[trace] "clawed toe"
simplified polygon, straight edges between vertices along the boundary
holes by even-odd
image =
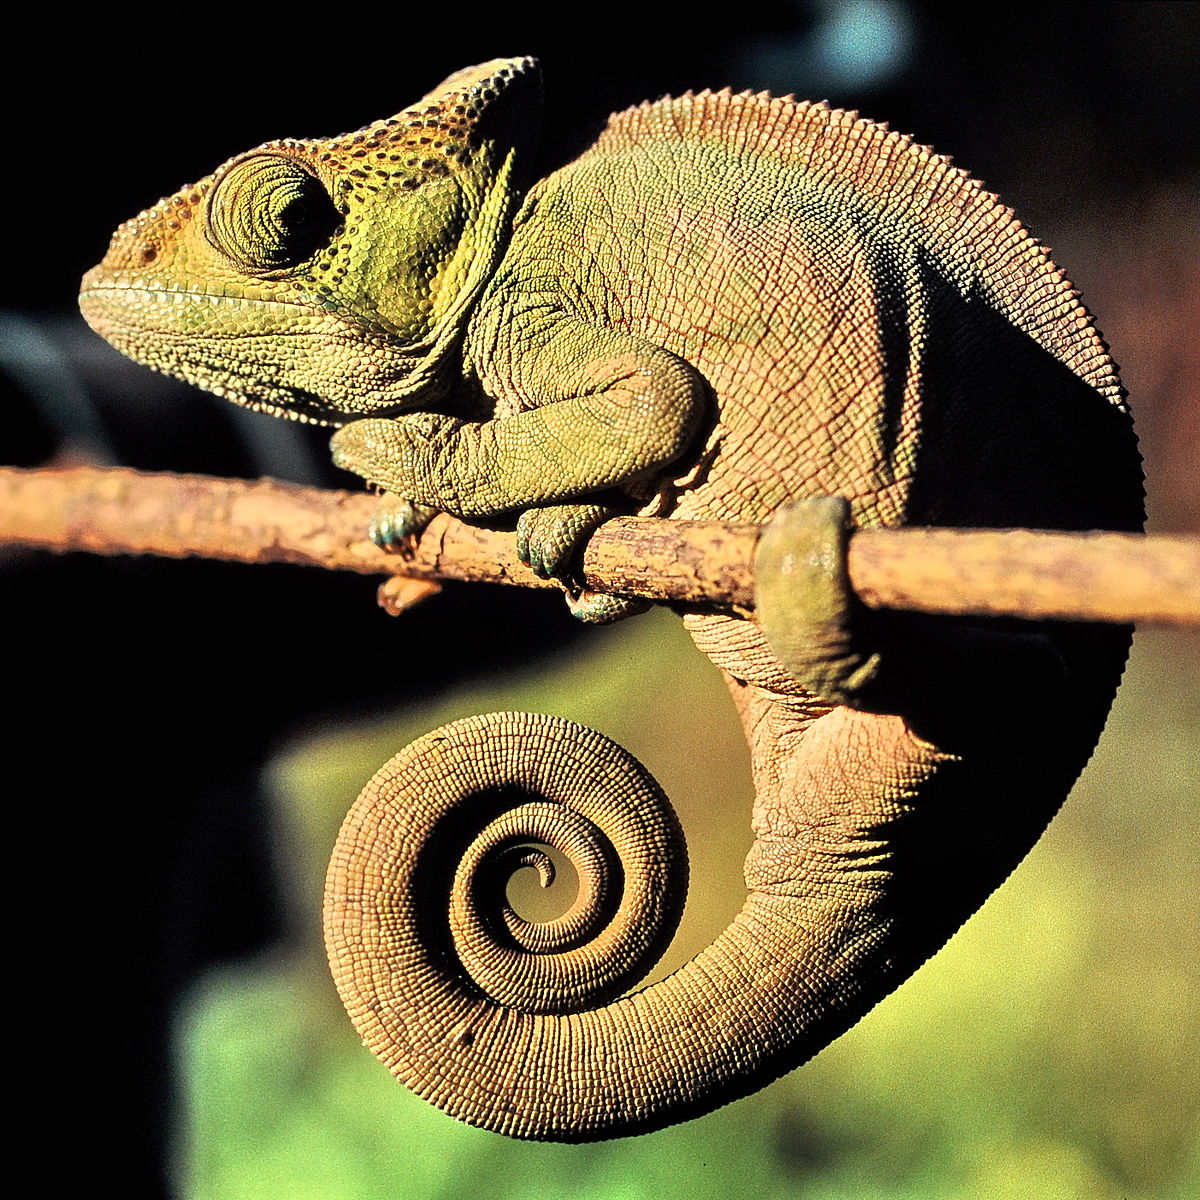
[[[384,549],[394,548],[416,537],[425,527],[436,513],[435,509],[416,504],[406,498],[389,493],[384,493],[369,523],[368,536],[373,543]]]

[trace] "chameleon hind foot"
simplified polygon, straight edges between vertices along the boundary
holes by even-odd
[[[761,534],[754,564],[757,620],[771,649],[791,675],[814,694],[834,704],[856,705],[880,668],[880,655],[865,643],[857,616],[860,608],[850,583],[848,568],[848,540],[851,527],[850,504],[840,497],[814,497],[798,500],[777,510]]]

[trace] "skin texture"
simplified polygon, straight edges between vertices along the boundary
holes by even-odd
[[[1115,368],[1073,289],[1005,207],[946,160],[850,113],[759,95],[702,92],[620,113],[581,158],[537,183],[525,176],[538,93],[536,63],[515,58],[462,71],[399,116],[330,142],[278,141],[239,157],[121,228],[80,298],[88,322],[129,355],[246,404],[336,425],[335,460],[388,490],[373,535],[388,543],[415,532],[430,509],[513,521],[522,553],[538,570],[569,579],[571,551],[592,526],[618,510],[758,522],[798,498],[843,496],[852,523],[1137,530],[1142,518],[1139,458]],[[685,888],[679,832],[645,771],[599,735],[542,717],[498,713],[434,731],[381,769],[350,813],[332,859],[326,898],[326,938],[336,985],[365,1043],[408,1085],[458,1118],[515,1136],[580,1141],[648,1130],[714,1109],[798,1065],[857,1020],[941,945],[1028,852],[1090,755],[1121,674],[1128,630],[860,616],[849,647],[841,604],[836,635],[797,638],[863,668],[845,696],[808,692],[780,664],[753,620],[699,612],[685,616],[696,642],[725,672],[749,740],[756,790],[744,909],[714,944],[666,980],[628,995],[668,940]],[[547,844],[574,861],[581,896],[557,922],[531,924],[508,907],[504,882],[519,865],[553,875]],[[572,592],[579,616],[608,621],[631,611],[623,600]]]

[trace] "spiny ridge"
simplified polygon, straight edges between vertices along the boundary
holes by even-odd
[[[699,92],[640,105],[613,116],[595,145],[602,151],[649,140],[678,139],[725,143],[735,155],[763,154],[817,180],[827,202],[854,206],[881,228],[893,228],[917,240],[966,293],[979,288],[994,307],[1113,403],[1123,407],[1124,393],[1106,346],[1076,290],[1049,258],[1048,250],[1030,235],[1010,208],[948,158],[881,124],[829,104],[727,90]]]

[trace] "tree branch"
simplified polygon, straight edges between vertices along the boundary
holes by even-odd
[[[125,469],[70,468],[27,471],[0,467],[0,545],[98,553],[204,557],[251,563],[284,562],[423,580],[463,580],[551,588],[517,559],[512,532],[480,528],[440,515],[408,553],[384,552],[364,537],[376,501],[368,494],[321,490],[267,480],[253,482],[188,475],[147,474]],[[1188,537],[909,528],[855,531],[847,553],[851,584],[860,601],[869,607],[946,614],[1054,618],[1171,625],[1200,624],[1200,539]],[[607,523],[592,536],[582,555],[582,576],[590,588],[669,602],[720,606],[746,612],[754,607],[753,562],[759,527],[750,525],[624,517]]]

